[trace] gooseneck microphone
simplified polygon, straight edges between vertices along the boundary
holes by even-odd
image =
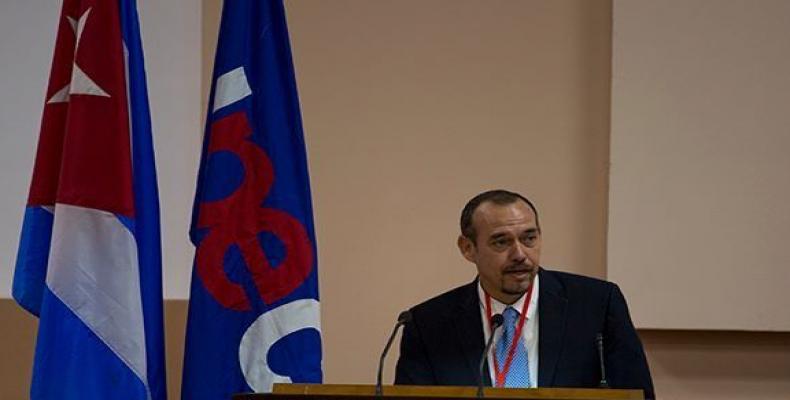
[[[478,369],[478,384],[477,397],[478,399],[483,398],[484,366],[493,343],[493,339],[495,335],[496,330],[503,324],[504,320],[502,314],[496,314],[491,317],[490,323],[491,331],[485,347],[480,359]]]
[[[382,374],[384,361],[399,328],[411,321],[412,317],[411,312],[407,310],[400,313],[390,336],[380,357],[378,368],[376,388],[376,396],[382,396],[383,392],[382,383]]]
[[[603,388],[605,389],[610,387],[606,379],[605,366],[604,362],[603,347],[603,336],[601,332],[596,335],[596,345],[598,353],[599,359],[599,364],[601,376],[601,379],[599,383],[599,388]]]

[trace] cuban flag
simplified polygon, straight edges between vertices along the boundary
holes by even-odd
[[[274,383],[301,382],[317,383],[322,381],[320,327],[316,250],[308,172],[299,106],[283,3],[279,0],[232,0],[224,2],[190,236],[196,248],[190,298],[182,390],[182,399],[227,399],[233,392],[269,392]]]
[[[166,399],[164,368],[160,240],[158,198],[144,68],[136,7],[133,0],[64,0],[44,107],[39,142],[14,275],[13,296],[21,306],[39,317],[39,323],[30,398],[35,399]]]

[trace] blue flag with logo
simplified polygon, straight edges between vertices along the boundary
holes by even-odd
[[[135,0],[64,0],[44,107],[37,152],[14,275],[13,295],[20,305],[39,317],[30,399],[113,399],[162,400],[166,398],[163,340],[160,232],[157,184],[142,49]]]
[[[322,381],[320,326],[316,250],[306,153],[284,8],[281,0],[234,0],[224,2],[190,235],[196,249],[190,297],[182,389],[182,399],[227,399],[233,392],[270,392],[274,383],[301,382],[317,383]]]

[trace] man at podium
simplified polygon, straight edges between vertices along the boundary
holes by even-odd
[[[617,285],[609,282],[567,273],[543,269],[539,263],[542,240],[537,210],[529,200],[520,194],[502,190],[480,193],[466,204],[460,218],[461,234],[458,239],[458,247],[465,258],[476,265],[478,276],[473,282],[449,291],[411,308],[412,320],[405,326],[396,371],[395,384],[426,385],[477,385],[478,368],[486,341],[494,331],[494,340],[482,378],[487,387],[597,387],[605,380],[611,388],[643,389],[646,398],[654,398],[652,380],[640,340],[631,321],[625,299]]]

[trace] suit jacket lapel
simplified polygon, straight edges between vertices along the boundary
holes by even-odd
[[[463,296],[452,316],[455,331],[467,362],[470,375],[476,383],[478,372],[478,365],[484,346],[484,336],[477,289],[477,280],[465,287]],[[484,375],[484,384],[490,386],[490,376],[487,369]]]
[[[546,271],[541,268],[539,272],[540,282],[538,305],[539,321],[538,346],[539,350],[538,367],[538,386],[552,386],[558,360],[561,353],[565,335],[567,299],[565,296],[563,287],[550,271]]]

